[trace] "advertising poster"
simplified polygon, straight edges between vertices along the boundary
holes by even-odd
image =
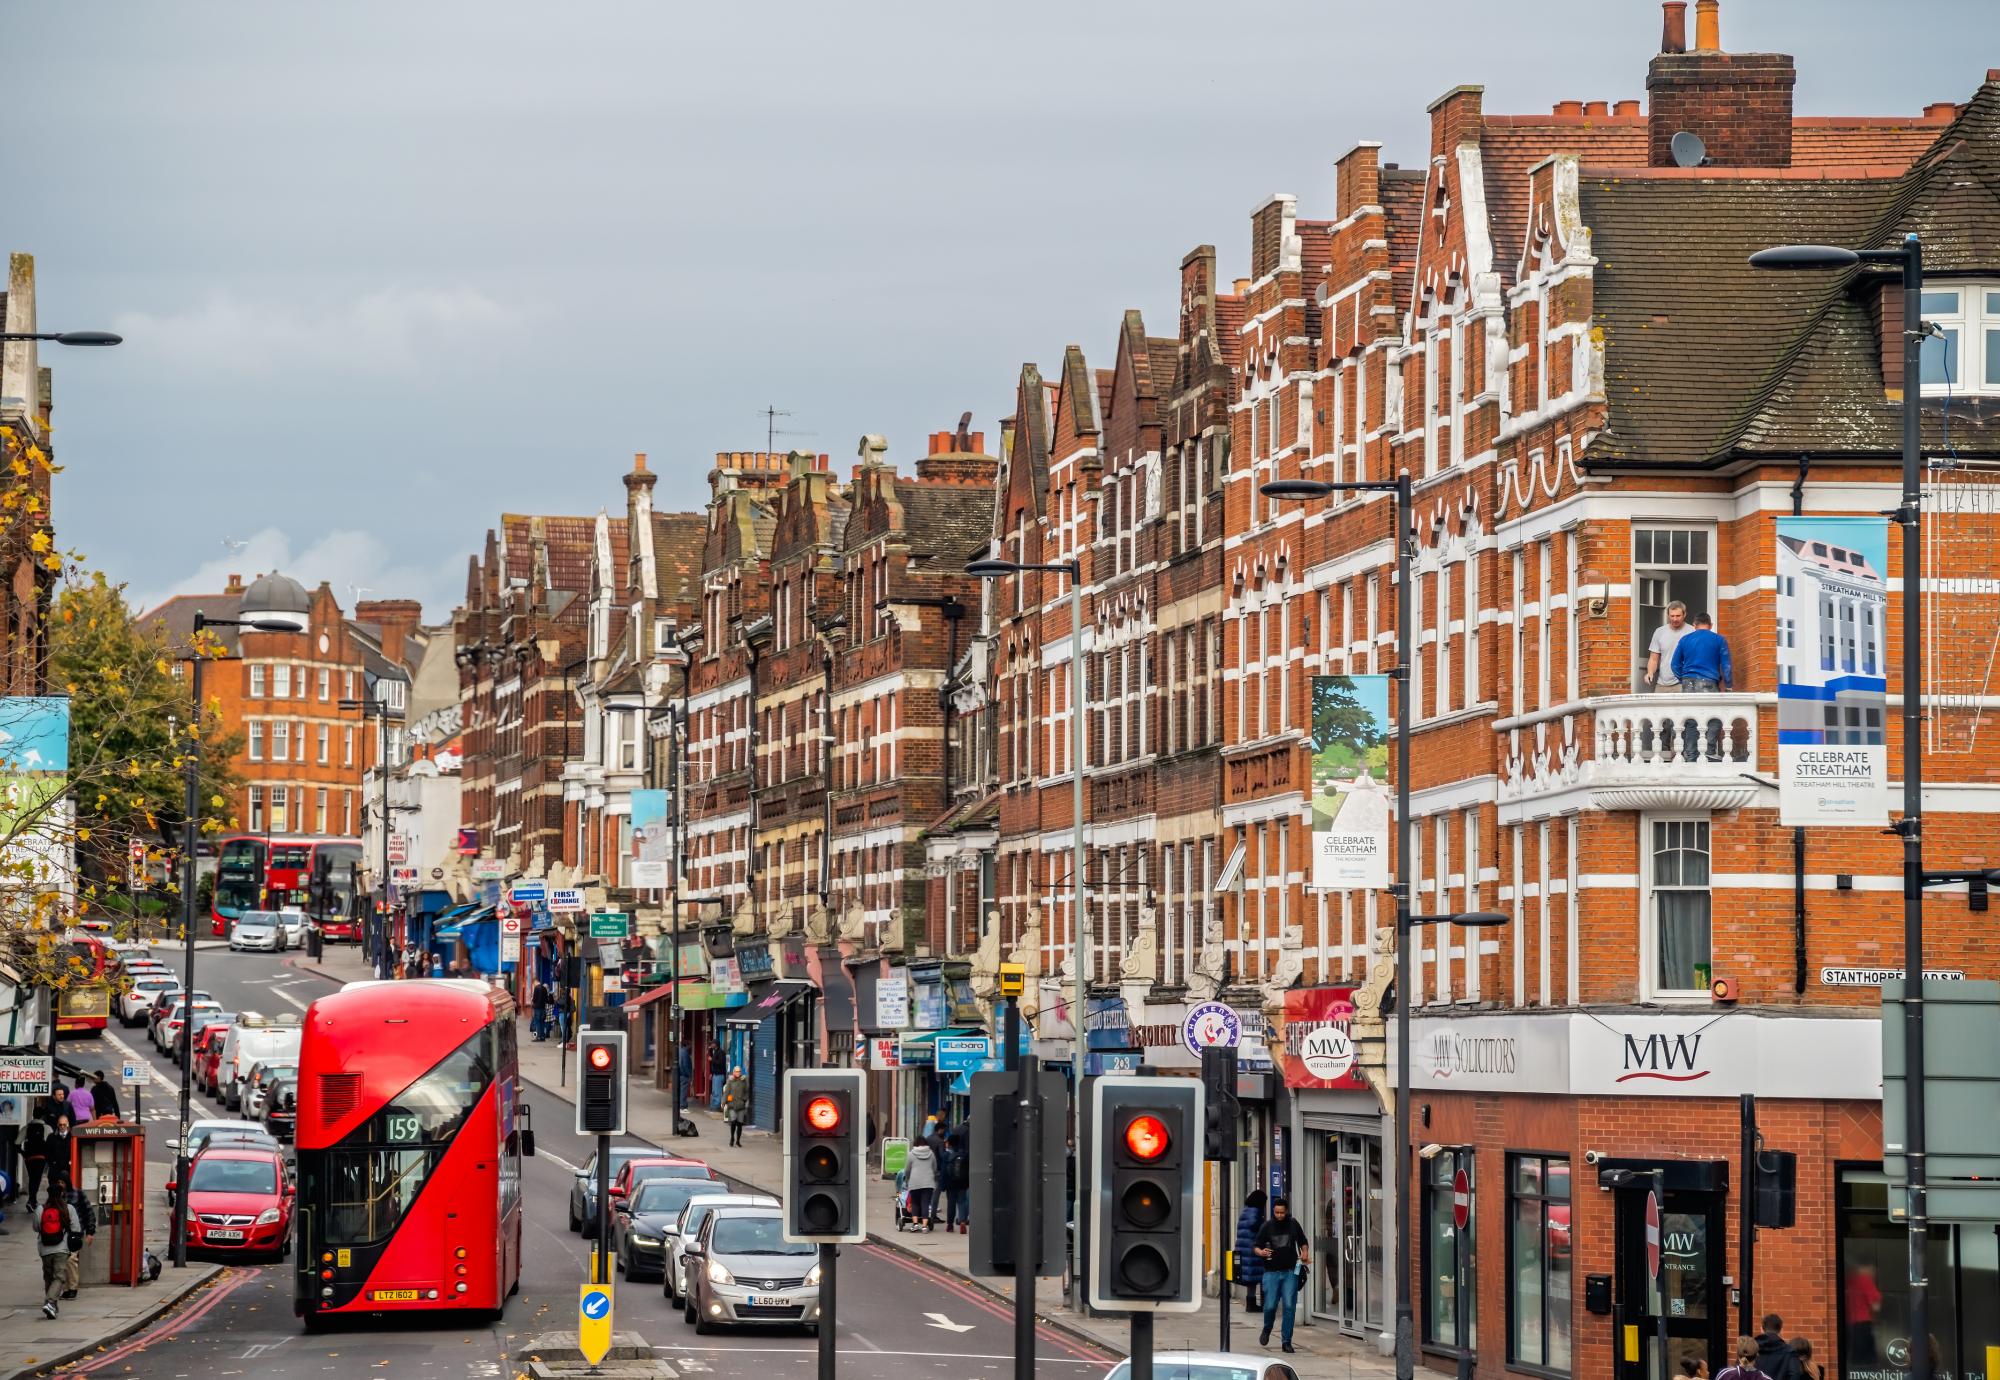
[[[645,789],[632,791],[631,822],[632,859],[629,885],[639,889],[664,889],[670,885],[669,869],[671,861],[666,790]]]
[[[1288,989],[1285,993],[1285,1026],[1283,1036],[1283,1073],[1287,1088],[1366,1089],[1368,1085],[1357,1067],[1356,1050],[1350,1034],[1354,1009],[1351,986]]]
[[[1320,891],[1388,888],[1391,797],[1388,776],[1390,721],[1388,676],[1315,676],[1312,681],[1312,770],[1313,873],[1310,886]]]
[[[1885,827],[1889,817],[1886,730],[1887,525],[1882,517],[1781,517],[1777,523],[1776,576],[1776,650],[1781,824],[1788,826],[1825,825]]]
[[[0,824],[10,830],[65,790],[68,768],[69,702],[66,697],[0,697]]]

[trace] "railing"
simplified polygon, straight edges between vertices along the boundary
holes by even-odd
[[[1595,715],[1595,761],[1628,769],[1656,767],[1663,772],[1680,776],[1688,763],[1733,764],[1746,771],[1755,769],[1757,741],[1757,707],[1751,697],[1716,694],[1661,695],[1641,696],[1629,704],[1601,701]]]
[[[1576,790],[1588,791],[1590,805],[1602,809],[1733,809],[1749,804],[1756,794],[1760,747],[1759,712],[1772,698],[1745,693],[1608,695],[1585,701],[1569,711],[1507,729],[1502,752],[1501,799],[1522,802]]]

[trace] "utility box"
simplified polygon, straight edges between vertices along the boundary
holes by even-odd
[[[2000,981],[1924,980],[1926,1149],[1929,1181],[1936,1186],[1955,1179],[2000,1181],[2000,1065],[1993,1057],[2000,1044]],[[1907,980],[1884,982],[1882,1015],[1884,1171],[1892,1184],[1907,1184],[1907,1162],[1903,1152],[1907,1123],[1908,1078],[1904,1005]],[[1933,1201],[1933,1217],[1946,1220]]]
[[[145,1179],[144,1130],[138,1123],[90,1123],[73,1129],[72,1183],[89,1199],[96,1219],[95,1239],[87,1244],[80,1258],[81,1282],[85,1285],[135,1285],[142,1281],[143,1263]]]

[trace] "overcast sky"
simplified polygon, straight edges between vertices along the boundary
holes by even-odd
[[[5,248],[36,254],[43,328],[113,328],[128,338],[116,351],[54,351],[59,533],[145,601],[279,565],[302,580],[421,598],[437,620],[462,596],[466,560],[501,510],[576,513],[620,506],[632,451],[650,452],[662,507],[699,505],[714,451],[764,447],[766,404],[788,410],[777,445],[825,450],[845,473],[862,433],[883,432],[906,470],[927,435],[970,409],[991,438],[1023,360],[1053,367],[1071,341],[1108,366],[1120,311],[1137,306],[1156,335],[1173,333],[1179,258],[1196,243],[1216,243],[1225,277],[1247,271],[1249,210],[1273,190],[1296,193],[1304,216],[1330,214],[1332,161],[1359,139],[1382,141],[1385,161],[1418,162],[1427,148],[1426,103],[1457,83],[1484,84],[1488,112],[1545,112],[1555,100],[1639,98],[1661,26],[1653,0],[1250,3],[596,3],[88,4],[49,0],[9,6]],[[1724,0],[1723,46],[1797,55],[1799,113],[1915,114],[1927,101],[1966,98],[2000,54],[2000,8],[1990,0],[1933,0],[1916,12],[1949,42],[1902,43],[1876,0]]]

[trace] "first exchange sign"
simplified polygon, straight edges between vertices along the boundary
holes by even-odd
[[[52,1092],[52,1058],[46,1055],[0,1055],[0,1094],[48,1095]]]

